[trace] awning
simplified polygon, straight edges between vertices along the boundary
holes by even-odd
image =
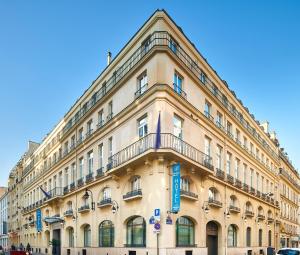
[[[55,223],[64,222],[64,219],[59,217],[53,216],[51,217],[46,217],[44,218],[44,222],[51,224]]]

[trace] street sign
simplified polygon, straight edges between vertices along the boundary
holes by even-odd
[[[172,218],[169,216],[167,216],[166,220],[166,224],[171,225],[172,225]]]
[[[160,221],[160,209],[155,209],[154,212],[154,217],[156,221]]]
[[[161,228],[161,224],[158,222],[157,221],[154,225],[154,233],[158,234],[159,233],[160,233]]]
[[[151,216],[150,220],[149,218],[149,224],[155,224],[155,220],[154,216]]]

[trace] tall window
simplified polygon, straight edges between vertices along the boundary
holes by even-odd
[[[76,164],[74,163],[72,163],[71,168],[71,178],[73,184],[75,182],[76,170]]]
[[[243,164],[243,183],[247,184],[247,165],[245,164]]]
[[[78,141],[81,142],[82,142],[83,138],[83,129],[82,127],[79,131],[78,136]]]
[[[79,160],[79,179],[83,177],[83,170],[84,164],[84,160],[85,159],[81,158]]]
[[[176,246],[179,247],[183,247],[194,246],[195,242],[195,235],[194,224],[189,218],[185,217],[181,217],[177,219],[176,224]]]
[[[104,116],[103,109],[99,111],[98,114],[98,126],[101,127],[104,125]]]
[[[74,247],[74,230],[71,226],[68,230],[69,243],[69,247]]]
[[[235,179],[239,179],[239,166],[240,162],[239,159],[236,158],[235,161],[235,177],[234,175]]]
[[[222,147],[218,145],[217,147],[217,151],[216,156],[217,156],[216,158],[217,164],[217,168],[221,170],[222,170]]]
[[[244,135],[243,140],[243,144],[244,148],[248,150],[248,142],[246,137]]]
[[[98,147],[99,159],[99,163],[98,161],[99,165],[99,169],[101,169],[103,166],[103,143],[101,143]]]
[[[268,232],[268,246],[271,247],[272,247],[272,232],[270,229]]]
[[[189,192],[190,190],[190,181],[189,179],[185,177],[181,177],[181,181],[180,186],[181,190]]]
[[[174,73],[174,79],[173,84],[175,92],[179,94],[182,94],[182,82],[183,80],[181,76],[180,76],[176,73]]]
[[[84,228],[84,247],[91,247],[91,230],[90,225],[86,225]]]
[[[88,121],[87,124],[87,135],[91,135],[92,131],[93,131],[92,126],[93,122],[92,119]]]
[[[147,72],[144,72],[140,77],[139,75],[138,82],[138,95],[142,95],[147,89],[148,80],[147,77]]]
[[[104,220],[106,221],[101,222],[99,226],[99,246],[102,247],[113,247],[114,245],[114,226],[112,222],[108,220]]]
[[[63,183],[63,177],[62,172],[59,172],[58,179],[58,187],[62,187]]]
[[[239,144],[240,142],[240,132],[237,128],[236,130],[236,140]]]
[[[112,145],[113,141],[113,139],[111,136],[108,140],[108,150],[109,154],[108,155],[110,160],[113,154],[113,143]]]
[[[216,122],[219,127],[223,126],[223,115],[219,112],[217,112],[217,115]]]
[[[108,104],[108,118],[107,116],[108,120],[112,119],[113,113],[113,103],[111,100]]]
[[[256,189],[259,190],[259,173],[256,173]]]
[[[147,116],[144,116],[144,117],[138,120],[138,130],[139,138],[141,138],[147,135],[148,131],[147,120]]]
[[[251,246],[251,228],[249,227],[247,227],[246,232],[246,246],[249,247]]]
[[[231,135],[232,135],[232,125],[228,120],[227,122],[227,133]]]
[[[230,175],[231,171],[231,154],[228,152],[227,151],[226,158],[226,173]]]
[[[177,42],[174,42],[176,41],[172,38],[170,38],[169,45],[170,49],[175,53],[177,52],[177,48],[178,46]]]
[[[141,189],[140,180],[141,180],[140,176],[134,176],[131,181],[131,191],[136,191],[140,189]]]
[[[254,183],[254,170],[252,169],[250,169],[250,186],[253,187]]]
[[[87,156],[88,160],[88,174],[92,173],[93,171],[93,151],[89,151],[91,152],[88,152]]]
[[[200,77],[200,81],[205,84],[206,82],[207,77],[205,73],[201,72]]]
[[[179,138],[182,139],[183,135],[181,134],[183,133],[182,130],[182,124],[183,122],[181,118],[175,115],[174,114],[173,121],[174,131],[174,135]]]
[[[228,247],[236,247],[237,245],[237,228],[236,226],[231,224],[230,226],[229,224],[228,231],[228,240],[227,238]]]
[[[258,244],[261,248],[262,244],[263,233],[262,229],[259,229],[258,238]]]
[[[105,187],[102,192],[102,200],[106,200],[111,199],[111,189],[109,187]]]
[[[70,149],[73,149],[75,146],[75,136],[74,134],[71,138],[71,142]]]
[[[207,101],[205,101],[204,112],[205,116],[209,118],[210,118],[211,114],[211,104]]]
[[[69,167],[65,168],[64,175],[64,186],[67,187],[69,183],[68,177],[69,179],[68,174],[68,168]]]
[[[209,156],[211,155],[211,140],[209,138],[205,137],[204,142],[205,150],[205,154]]]
[[[143,217],[138,216],[129,220],[127,224],[127,246],[132,247],[145,247],[146,245],[146,225],[145,221]]]

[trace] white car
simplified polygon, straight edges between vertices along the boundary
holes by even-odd
[[[276,254],[277,255],[300,255],[300,248],[281,248],[283,249],[279,249]]]

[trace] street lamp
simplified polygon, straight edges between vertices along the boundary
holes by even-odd
[[[95,210],[95,203],[93,199],[93,195],[92,191],[86,188],[85,191],[85,195],[84,193],[83,198],[87,200],[91,195],[91,209],[94,210]],[[90,196],[89,194],[90,192]]]
[[[208,214],[210,210],[208,203],[208,201],[204,201],[202,208],[204,210],[205,214]]]
[[[118,211],[119,207],[119,206],[116,200],[112,200],[112,209],[111,207],[112,211],[113,215],[114,214]]]

